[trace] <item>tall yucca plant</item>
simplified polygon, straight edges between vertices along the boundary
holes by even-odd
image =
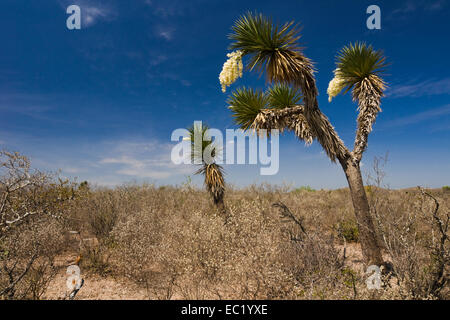
[[[226,209],[224,203],[225,185],[223,168],[214,161],[219,151],[213,143],[207,133],[209,127],[205,125],[193,125],[188,129],[189,133],[189,139],[191,142],[191,152],[190,156],[193,164],[199,163],[200,167],[194,174],[202,174],[204,177],[204,183],[207,190],[211,196],[214,203],[222,214],[226,214]],[[210,154],[212,158],[208,159],[203,156],[207,147],[211,150]],[[198,146],[195,143],[196,139],[202,139]]]
[[[381,76],[386,64],[382,53],[362,43],[346,46],[337,56],[337,66],[334,79],[330,82],[329,93],[331,98],[340,92],[352,90],[353,100],[358,103],[357,132],[353,151],[348,150],[328,119],[319,108],[317,98],[318,92],[315,80],[313,63],[305,56],[297,43],[300,37],[297,27],[291,22],[279,26],[270,19],[260,14],[248,13],[236,21],[232,28],[230,49],[239,51],[241,59],[246,57],[248,70],[257,70],[266,75],[267,81],[273,85],[265,92],[260,92],[247,88],[238,89],[231,94],[228,101],[236,123],[244,130],[252,129],[256,130],[267,129],[291,130],[302,140],[309,144],[315,139],[319,142],[332,162],[339,161],[346,175],[359,228],[362,249],[367,263],[379,265],[383,263],[382,257],[363,184],[360,168],[361,157],[367,146],[367,139],[380,108],[380,102],[386,85]],[[231,80],[237,80],[235,75]]]

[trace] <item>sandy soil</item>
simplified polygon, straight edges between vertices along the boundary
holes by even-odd
[[[144,288],[140,287],[131,280],[124,278],[118,278],[111,276],[101,276],[93,274],[83,274],[84,284],[76,296],[76,300],[138,300],[157,299],[153,295]],[[57,259],[56,264],[60,270],[54,279],[50,283],[42,299],[55,300],[65,299],[67,294],[66,289],[66,268],[75,261],[76,256],[70,255],[65,255]],[[345,245],[346,259],[346,264],[354,270],[363,271],[362,255],[359,244],[350,243]],[[171,299],[179,299],[182,297],[175,293]],[[343,245],[338,247],[342,253],[344,249]]]
[[[137,285],[130,281],[115,279],[111,277],[101,277],[93,275],[84,276],[84,284],[76,296],[76,300],[140,300],[149,299],[146,290],[138,287]],[[65,270],[61,270],[61,271],[50,284],[43,299],[64,299],[66,291],[66,277]]]

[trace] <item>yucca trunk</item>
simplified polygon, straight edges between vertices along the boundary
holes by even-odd
[[[228,215],[227,214],[226,206],[225,206],[223,198],[220,198],[215,204],[217,208],[221,215],[222,214],[226,219]]]
[[[345,173],[349,187],[355,214],[359,232],[359,236],[361,247],[365,262],[369,265],[375,265],[380,266],[383,262],[380,245],[378,243],[373,220],[370,213],[370,209],[364,186],[359,163],[354,162],[350,159],[340,161]]]
[[[383,262],[381,250],[378,244],[374,222],[370,214],[370,209],[363,183],[359,162],[361,158],[364,148],[362,148],[356,159],[353,154],[349,152],[342,141],[337,134],[325,115],[323,115],[318,107],[315,81],[312,77],[309,83],[303,84],[303,92],[308,92],[307,88],[314,88],[313,93],[305,94],[305,117],[315,130],[315,135],[329,157],[333,162],[337,158],[342,166],[346,175],[351,195],[358,228],[361,247],[365,262],[369,265],[375,265],[380,266]],[[366,144],[367,139],[363,140]],[[370,130],[372,124],[370,122]]]
[[[205,178],[205,185],[213,200],[213,201],[220,213],[226,217],[227,211],[224,203],[225,185],[223,174],[223,170],[221,166],[215,163],[210,164],[204,164],[203,168],[198,171],[199,173],[203,173]]]

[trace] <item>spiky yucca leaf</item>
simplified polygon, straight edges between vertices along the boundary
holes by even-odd
[[[313,135],[304,115],[304,107],[299,105],[302,96],[299,90],[291,87],[285,84],[275,84],[264,93],[261,91],[255,91],[251,89],[239,89],[233,93],[228,101],[231,105],[230,107],[234,112],[234,117],[244,130],[251,128],[262,134],[265,129],[265,134],[270,135],[270,130],[277,129],[282,132],[286,129],[294,131],[297,136],[308,144],[312,144]]]
[[[244,56],[247,55],[251,58],[248,67],[250,70],[255,69],[261,72],[265,69],[268,82],[274,82],[289,83],[297,86],[303,89],[316,90],[315,86],[310,85],[314,71],[311,61],[303,56],[297,42],[300,37],[297,27],[291,21],[281,26],[274,24],[271,19],[259,14],[248,13],[239,19],[232,28],[232,33],[229,37],[233,42],[230,47],[232,50],[237,49],[242,51]]]
[[[381,77],[387,66],[386,59],[381,51],[375,49],[370,45],[358,42],[344,47],[337,56],[336,69],[336,77],[339,78],[345,93],[352,89],[352,96],[353,100],[358,102],[358,108],[359,112],[357,120],[358,125],[353,153],[355,160],[360,161],[363,153],[367,147],[368,137],[378,114],[381,110],[380,105],[382,96],[387,85]]]
[[[352,89],[359,83],[366,79],[370,81],[376,90],[381,94],[385,88],[385,84],[381,77],[387,66],[386,60],[381,51],[375,50],[372,46],[365,43],[356,42],[356,43],[347,45],[337,54],[336,69],[336,77],[341,79],[345,93]]]
[[[268,100],[271,108],[276,108],[280,109],[295,106],[300,104],[302,97],[302,95],[300,91],[285,84],[276,84],[268,89],[267,94]]]
[[[219,152],[218,146],[214,145],[211,138],[208,134],[209,126],[204,124],[200,125],[202,126],[194,125],[188,128],[189,134],[189,139],[191,142],[191,152],[190,156],[193,163],[195,163],[195,160],[200,160],[196,162],[205,162],[204,153],[205,150],[209,145],[212,150],[211,154],[212,158],[215,158]],[[201,140],[201,144],[199,144],[200,148],[195,148],[195,141],[196,137]],[[215,159],[210,159],[213,160]]]
[[[225,190],[225,184],[223,176],[223,168],[219,165],[214,163],[212,164],[206,164],[195,173],[198,174],[203,174],[205,178],[204,182],[208,192],[210,193],[213,199],[215,204],[223,203],[223,199]]]
[[[247,88],[245,87],[236,89],[228,98],[227,102],[230,106],[229,108],[233,111],[236,124],[237,124],[244,130],[249,128],[260,111],[269,108],[276,108],[281,109],[298,105],[302,97],[300,91],[292,88],[284,84],[275,84],[265,92],[255,89]]]
[[[195,125],[192,126],[188,128],[189,134],[189,138],[191,145],[191,152],[190,157],[193,163],[196,163],[193,161],[198,160],[203,160],[203,153],[205,149],[212,142],[205,139],[206,137],[206,131],[208,130],[208,126],[202,124],[201,126]],[[197,139],[201,139],[201,145],[200,143],[201,148],[195,148],[195,140]]]
[[[293,51],[297,49],[296,41],[300,38],[295,26],[293,26],[293,22],[286,23],[281,28],[274,26],[271,19],[259,14],[249,12],[237,20],[232,28],[233,33],[229,37],[233,42],[230,47],[231,50],[237,49],[242,51],[244,55],[248,54],[252,54],[251,61],[249,65],[251,69],[255,67],[262,68],[268,61],[272,59],[276,51],[283,50],[291,50]]]
[[[260,111],[269,107],[269,102],[267,96],[263,91],[255,89],[247,88],[243,87],[235,90],[228,98],[227,103],[230,105],[229,108],[233,113],[234,121],[241,129],[246,130],[250,127],[253,122]]]

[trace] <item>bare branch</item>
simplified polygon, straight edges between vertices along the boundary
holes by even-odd
[[[285,204],[280,201],[275,203],[271,206],[281,209],[281,215],[283,218],[287,218],[291,220],[300,227],[301,231],[306,235],[307,235],[306,229],[304,227],[302,221],[296,218],[295,216],[289,209]]]
[[[448,232],[449,223],[450,219],[450,213],[446,213],[446,222],[444,223],[438,214],[439,207],[439,203],[437,199],[432,195],[424,190],[420,187],[418,187],[423,196],[425,196],[433,200],[435,205],[432,215],[440,233],[440,238],[439,245],[434,248],[435,263],[436,268],[434,272],[434,278],[430,286],[430,292],[436,295],[439,295],[440,291],[445,287],[449,279],[445,275],[445,269],[449,262],[448,253],[446,249],[446,243],[449,239]]]
[[[10,285],[0,292],[0,296],[2,296],[12,291],[15,287],[29,271],[32,265],[36,259],[38,254],[36,251],[31,257],[24,271],[14,280],[10,283]],[[15,267],[15,264],[11,271],[9,273],[8,271],[11,280],[13,279],[12,274],[12,272]]]

